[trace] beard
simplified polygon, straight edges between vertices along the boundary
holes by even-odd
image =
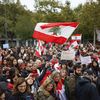
[[[81,73],[79,73],[75,72],[76,77],[77,76],[81,76]]]

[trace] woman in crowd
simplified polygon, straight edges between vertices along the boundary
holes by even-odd
[[[47,78],[41,86],[40,86],[36,95],[36,100],[56,100],[55,96],[55,92],[54,81],[52,79],[48,78]]]
[[[27,83],[24,78],[20,77],[19,77],[14,85],[14,89],[13,94],[9,99],[10,100],[34,100],[34,98],[32,94],[30,93],[29,86],[28,87]]]
[[[51,75],[51,79],[53,79],[55,83],[56,89],[56,96],[57,100],[67,100],[66,94],[65,93],[64,84],[62,82],[60,73],[56,71],[54,71]]]
[[[60,72],[61,77],[61,81],[63,85],[63,92],[64,90],[63,94],[66,99],[67,100],[69,100],[69,94],[68,81],[68,73],[66,69],[61,69]]]
[[[99,63],[95,60],[94,61],[93,59],[91,68],[95,76],[98,76],[100,73]]]

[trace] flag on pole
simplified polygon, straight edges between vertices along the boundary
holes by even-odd
[[[36,50],[35,53],[36,56],[39,57],[41,56],[43,49],[43,48],[42,44],[40,40],[38,40],[37,43],[35,50]]]
[[[69,49],[73,49],[78,47],[79,46],[77,42],[78,41],[71,41],[69,48]]]
[[[75,34],[71,36],[72,41],[73,40],[77,40],[75,41],[80,40],[81,40],[82,35],[80,34]]]
[[[61,44],[65,43],[77,27],[79,24],[80,23],[74,22],[60,22],[62,23],[58,22],[60,23],[37,23],[37,25],[36,26],[32,37],[40,40],[48,42],[52,42],[56,43]]]

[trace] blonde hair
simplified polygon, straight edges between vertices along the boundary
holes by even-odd
[[[61,74],[57,71],[55,71],[51,74],[50,78],[54,79],[54,78],[58,73],[59,75]]]
[[[49,84],[54,84],[54,80],[48,77],[44,82],[43,81],[42,87],[46,88]]]

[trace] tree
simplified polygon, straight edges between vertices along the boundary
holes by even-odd
[[[23,15],[25,16],[19,16],[18,20],[15,27],[15,32],[17,37],[23,39],[27,39],[32,37],[33,29],[33,24],[31,18],[31,16],[27,15]]]
[[[82,33],[84,35],[85,39],[87,38],[88,39],[92,39],[93,41],[92,37],[93,39],[94,27],[98,27],[100,24],[100,23],[97,22],[100,21],[100,15],[98,14],[100,14],[98,9],[97,2],[90,2],[88,3],[87,3],[81,7],[82,8],[78,11],[80,12],[77,12],[77,21],[80,22],[79,29],[78,27],[78,32]]]

